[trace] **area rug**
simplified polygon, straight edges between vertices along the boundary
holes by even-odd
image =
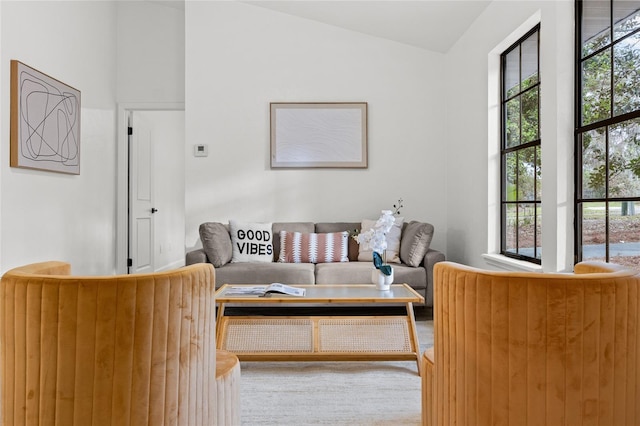
[[[242,425],[251,426],[273,425],[284,426],[330,425],[359,426],[382,426],[421,425],[421,380],[417,373],[417,364],[412,361],[378,362],[241,362],[241,413]],[[433,344],[433,321],[420,319],[417,323],[421,352]]]

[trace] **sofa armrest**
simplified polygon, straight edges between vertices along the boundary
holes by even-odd
[[[186,265],[189,265],[199,263],[207,263],[208,259],[206,254],[203,249],[197,249],[186,253]]]
[[[435,249],[429,249],[425,255],[423,262],[427,275],[427,286],[425,290],[425,306],[432,307],[433,305],[433,270],[436,263],[440,262],[445,260],[445,254]]]

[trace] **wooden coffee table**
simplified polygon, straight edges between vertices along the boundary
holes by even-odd
[[[415,361],[420,375],[419,345],[412,303],[424,302],[424,298],[407,284],[392,285],[390,291],[379,291],[372,285],[294,285],[306,289],[306,296],[300,297],[272,294],[266,297],[237,295],[224,295],[228,288],[243,286],[239,284],[225,284],[214,294],[218,305],[217,324],[217,348],[232,352],[242,361],[313,361],[320,360],[343,361],[365,361],[410,360]],[[276,306],[284,308],[305,305],[376,305],[405,304],[406,315],[344,316],[225,316],[225,307],[228,303],[236,307]]]

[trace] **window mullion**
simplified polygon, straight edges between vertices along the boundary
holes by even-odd
[[[609,245],[610,227],[610,217],[609,213],[610,207],[610,203],[609,199],[610,193],[609,183],[610,177],[610,165],[609,161],[610,157],[609,132],[609,127],[605,126],[604,130],[605,134],[605,163],[604,161],[605,169],[605,261],[609,263],[610,257]],[[613,98],[613,93],[611,94],[612,98]]]
[[[520,166],[521,145],[523,141],[523,101],[524,97],[522,93],[523,73],[522,53],[523,49],[522,44],[520,44],[518,52],[519,70],[519,128],[519,134],[518,145],[520,148],[516,153],[516,199],[518,202],[516,206],[516,221],[515,225],[516,239],[516,253],[520,255],[521,253],[520,237],[521,231],[520,226],[521,222],[519,219],[521,208],[521,203]]]
[[[516,210],[515,233],[515,245],[516,253],[520,254],[520,222],[519,218],[520,210],[520,151],[516,151],[516,196]]]
[[[534,210],[533,214],[534,218],[533,224],[534,223],[533,233],[534,245],[533,257],[537,258],[538,243],[537,242],[537,205],[538,207],[537,200],[537,172],[538,156],[537,149],[534,149],[534,167],[533,174],[534,172],[533,181],[533,199],[534,203],[533,204]]]

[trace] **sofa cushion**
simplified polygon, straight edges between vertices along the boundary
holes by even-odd
[[[434,228],[431,224],[415,221],[411,221],[404,229],[402,235],[400,249],[400,257],[403,262],[408,265],[414,267],[420,266],[429,248],[433,236]]]
[[[273,238],[274,258],[274,261],[278,262],[279,255],[281,250],[280,247],[280,240],[279,236],[281,231],[295,232],[308,233],[314,232],[315,226],[313,222],[274,222],[272,228],[274,237],[275,236],[277,237]]]
[[[356,261],[345,263],[325,263],[316,265],[316,284],[371,284],[371,276],[372,272],[375,268],[371,262],[361,262]]]
[[[317,263],[348,262],[348,246],[349,234],[347,231],[331,233],[307,233],[280,231],[280,249],[279,262],[292,263]]]
[[[359,231],[361,227],[361,222],[320,222],[315,224],[315,232],[322,233],[326,233],[348,231],[352,235],[355,231]],[[348,253],[349,261],[357,261],[358,259],[359,246],[356,240],[352,238],[349,238],[349,244]]]
[[[232,244],[229,232],[228,227],[221,223],[215,222],[207,222],[200,225],[199,232],[205,254],[206,254],[208,259],[215,267],[219,267],[231,261],[232,257]]]
[[[232,244],[232,263],[251,262],[273,262],[272,230],[272,223],[241,222],[233,220],[229,220],[229,225]]]
[[[393,265],[394,273],[394,283],[398,284],[402,283],[406,283],[414,289],[419,291],[424,296],[424,290],[426,287],[427,270],[423,267],[414,267],[401,264],[398,265]]]
[[[395,221],[390,231],[385,236],[387,243],[387,248],[382,256],[387,263],[401,263],[400,255],[399,257],[402,230],[403,226],[403,217],[395,217]],[[365,245],[360,244],[359,248],[358,261],[373,261],[373,251]],[[366,231],[370,230],[376,224],[376,220],[364,219],[361,224],[361,230]]]
[[[229,263],[215,270],[216,274],[216,288],[218,288],[223,284],[266,284],[277,282],[291,285],[300,284],[315,284],[314,264],[306,263],[281,263],[273,262],[271,263]]]
[[[350,262],[348,263],[325,263],[316,265],[316,285],[329,284],[371,284],[371,276],[374,268],[371,262]],[[392,266],[394,270],[394,284],[406,283],[416,290],[424,290],[426,287],[426,269],[423,267],[411,267],[404,265],[398,264]]]

